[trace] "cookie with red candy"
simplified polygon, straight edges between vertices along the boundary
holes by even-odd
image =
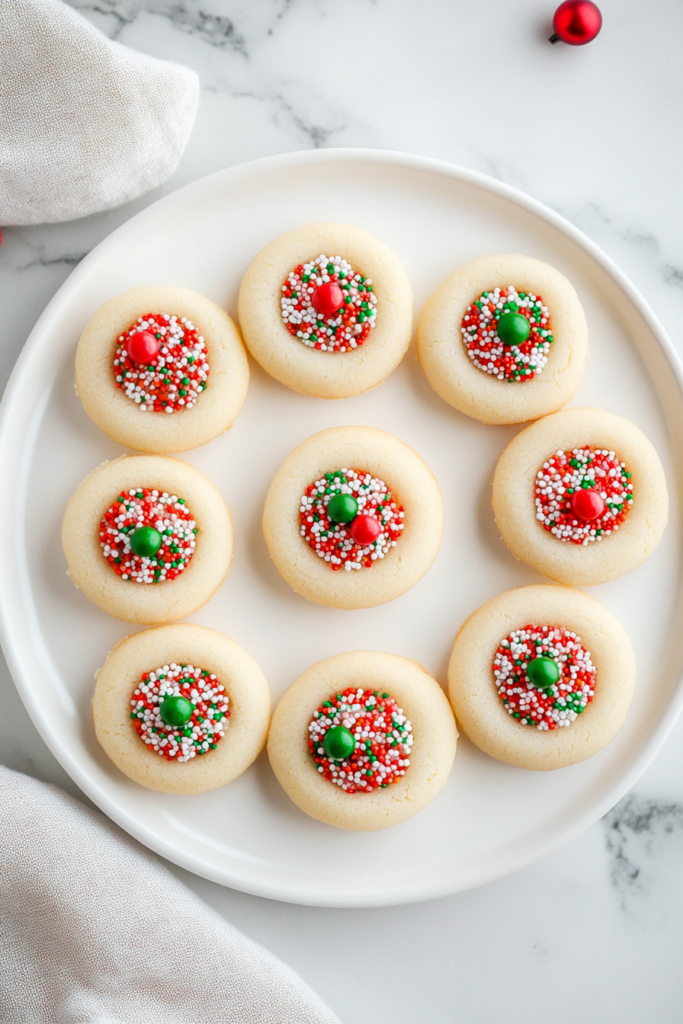
[[[394,436],[375,428],[354,426],[327,429],[305,440],[289,454],[273,479],[267,495],[263,519],[264,536],[276,568],[295,591],[314,603],[341,608],[373,607],[396,598],[416,584],[429,569],[439,551],[443,530],[443,507],[439,486],[432,472],[417,453]]]
[[[138,451],[154,453],[180,452],[201,446],[231,427],[243,404],[249,380],[248,363],[239,330],[226,312],[206,297],[183,287],[147,286],[129,290],[107,301],[89,320],[79,340],[76,356],[76,389],[86,411],[101,430],[116,441]]]
[[[568,409],[542,419],[522,431],[509,443],[498,460],[493,480],[492,504],[496,522],[504,540],[513,554],[556,582],[587,587],[615,579],[642,563],[657,548],[668,520],[668,493],[663,467],[655,448],[638,427],[626,419],[600,409]]]
[[[358,227],[335,223],[315,223],[296,228],[271,241],[255,256],[242,281],[239,298],[239,319],[245,342],[252,356],[272,377],[298,392],[325,398],[341,398],[362,393],[380,384],[396,367],[406,353],[412,334],[412,288],[398,257],[383,242]]]

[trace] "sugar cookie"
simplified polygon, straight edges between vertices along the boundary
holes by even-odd
[[[419,454],[392,435],[376,428],[353,426],[327,429],[309,438],[293,450],[278,471],[267,494],[263,519],[264,536],[276,568],[297,593],[318,604],[350,609],[376,606],[398,597],[418,582],[431,566],[439,551],[443,530],[443,509],[440,490],[435,478]]]
[[[270,717],[270,697],[268,685],[257,663],[243,648],[222,633],[199,625],[177,624],[144,631],[118,642],[99,671],[91,708],[96,735],[109,759],[129,778],[148,789],[173,794],[193,794],[209,791],[233,781],[253,762],[265,745]]]
[[[535,585],[508,591],[486,602],[467,619],[455,638],[448,671],[450,699],[460,728],[480,749],[498,760],[523,768],[542,771],[565,767],[591,757],[612,738],[624,722],[635,688],[635,658],[629,639],[620,624],[597,600],[578,590],[549,585]]]
[[[446,784],[456,751],[457,732],[449,704],[439,685],[418,663],[400,656],[376,652],[359,651],[335,656],[311,666],[285,693],[274,712],[268,739],[268,755],[277,779],[293,802],[311,818],[348,830],[376,830],[400,823],[426,806]]]
[[[325,398],[342,398],[362,393],[380,384],[397,366],[407,351],[412,333],[412,289],[400,261],[386,245],[367,232],[346,224],[318,223],[295,228],[273,240],[254,258],[243,279],[239,296],[239,320],[247,347],[256,361],[274,378],[298,392]]]
[[[533,420],[559,409],[571,399],[578,387],[588,355],[588,335],[585,315],[573,285],[558,271],[544,262],[517,254],[497,254],[477,258],[459,267],[444,280],[427,301],[417,327],[417,356],[432,387],[444,400],[462,412],[487,424],[507,424]]]
[[[198,469],[173,457],[140,455],[123,457],[103,464],[87,476],[68,503],[62,526],[62,543],[73,582],[89,599],[115,617],[130,622],[155,624],[177,620],[195,612],[212,597],[227,575],[233,550],[233,533],[229,510],[215,486]]]
[[[107,436],[135,450],[153,453],[181,452],[203,445],[230,428],[244,403],[249,379],[248,362],[239,331],[227,313],[209,299],[184,287],[150,285],[131,289],[106,302],[88,322],[79,341],[76,356],[76,390],[88,415]]]
[[[589,586],[615,579],[642,563],[658,546],[668,518],[668,497],[663,468],[654,447],[639,429],[628,420],[600,409],[570,409],[554,414],[526,428],[511,441],[500,456],[493,479],[492,507],[501,536],[513,554],[551,579],[564,584]]]

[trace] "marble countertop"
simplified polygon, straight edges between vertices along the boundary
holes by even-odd
[[[666,0],[646,10],[637,0],[604,0],[604,31],[584,49],[548,45],[553,0],[411,3],[405,0],[163,0],[70,0],[73,5],[109,36],[135,49],[192,66],[204,87],[196,126],[178,170],[163,187],[120,209],[67,224],[7,229],[0,253],[1,371],[3,386],[37,317],[77,262],[110,231],[160,196],[212,171],[260,156],[315,147],[354,146],[401,150],[445,159],[475,169],[518,187],[563,214],[606,250],[642,290],[683,355],[683,243],[678,212],[680,185],[682,69],[679,54],[683,6]],[[325,910],[274,903],[232,891],[170,867],[217,912],[293,966],[337,1012],[345,1024],[403,1024],[416,1019],[435,1024],[539,1024],[551,1015],[555,1024],[585,1021],[673,1024],[683,1015],[683,977],[679,968],[683,891],[683,720],[649,769],[620,804],[580,838],[532,868],[476,891],[423,904],[377,910]],[[23,708],[3,662],[0,759],[8,765],[81,795],[41,741]],[[340,972],[338,950],[352,951],[353,976]]]

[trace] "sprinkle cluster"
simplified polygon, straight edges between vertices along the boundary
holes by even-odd
[[[344,569],[348,571],[371,567],[374,561],[383,559],[396,544],[404,527],[404,507],[397,504],[385,482],[361,470],[340,469],[326,474],[308,487],[301,499],[300,512],[300,534],[321,559],[325,560],[333,570]],[[358,512],[375,518],[381,524],[381,531],[375,541],[365,547],[359,546],[350,534],[348,523],[335,523],[328,514],[327,507],[332,497],[340,493],[353,496],[358,504]]]
[[[184,500],[174,495],[145,488],[137,488],[121,492],[114,503],[106,511],[100,525],[100,541],[104,556],[115,571],[123,579],[148,584],[174,579],[186,568],[194,553],[198,529]],[[162,536],[162,546],[153,558],[137,556],[130,547],[130,535],[143,526],[153,526]]]
[[[281,314],[288,331],[307,346],[324,351],[344,352],[361,346],[376,323],[377,299],[373,292],[371,280],[356,272],[350,264],[339,256],[330,257],[321,254],[314,260],[295,268],[282,286]],[[331,281],[339,284],[344,294],[344,305],[332,316],[324,316],[316,311],[310,300],[316,287]]]
[[[553,338],[548,309],[544,306],[542,298],[529,293],[519,292],[512,285],[483,292],[476,301],[468,307],[461,325],[461,331],[466,350],[471,360],[478,368],[500,380],[523,382],[532,380],[534,376],[541,373],[547,362],[548,354]],[[501,315],[509,312],[518,313],[529,320],[531,330],[528,339],[519,346],[505,346],[497,335],[496,326]]]
[[[410,749],[413,743],[412,725],[389,694],[357,688],[348,688],[324,702],[315,712],[309,726],[309,750],[321,775],[348,793],[369,792],[400,781],[410,764]],[[341,725],[348,729],[356,740],[355,750],[347,759],[336,761],[328,757],[322,745],[325,734],[331,727]]]
[[[569,727],[593,699],[595,686],[595,669],[589,653],[582,645],[580,637],[562,627],[526,625],[523,629],[516,630],[501,641],[493,662],[493,672],[498,694],[509,714],[525,725],[533,725],[540,731],[554,730],[559,727]],[[534,687],[525,673],[529,661],[545,656],[555,661],[560,671],[559,682],[544,690]]]
[[[536,517],[543,527],[562,541],[585,546],[615,532],[624,520],[633,502],[633,488],[631,477],[624,462],[620,462],[613,451],[583,447],[568,451],[558,450],[537,473],[535,492]],[[580,488],[596,490],[605,502],[605,511],[598,517],[589,521],[578,520],[571,510],[571,495]]]
[[[228,727],[230,714],[228,707],[229,702],[224,688],[215,675],[194,666],[173,663],[144,674],[133,692],[131,717],[135,730],[149,748],[169,760],[184,762],[215,748]],[[183,696],[195,707],[191,716],[184,727],[175,728],[166,724],[159,713],[159,708],[165,698],[171,696]]]
[[[127,397],[134,401],[142,412],[151,411],[168,413],[192,407],[201,393],[207,386],[209,371],[205,341],[189,319],[167,314],[149,313],[130,326],[118,339],[113,365],[116,385],[123,390]],[[141,330],[153,334],[160,344],[158,353],[149,365],[139,364],[129,357],[126,346],[128,338]]]

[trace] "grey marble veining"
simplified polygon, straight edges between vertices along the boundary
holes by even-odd
[[[660,873],[662,860],[674,859],[683,864],[683,802],[670,802],[632,793],[617,804],[603,819],[607,849],[610,859],[610,879],[620,898],[622,909],[632,914],[640,901],[650,895]]]
[[[160,196],[221,167],[268,154],[315,147],[358,146],[405,150],[464,164],[524,190],[563,214],[605,249],[644,292],[683,354],[683,242],[680,195],[683,6],[669,0],[645,10],[637,0],[603,0],[604,31],[590,47],[575,49],[547,44],[554,3],[538,0],[468,4],[437,0],[422,5],[401,0],[116,0],[69,0],[109,38],[154,56],[187,64],[199,73],[203,94],[196,126],[179,168],[167,184],[126,207],[67,224],[5,229],[0,256],[0,378],[4,384],[27,336],[49,299],[84,255],[117,226]],[[679,723],[657,758],[629,795],[583,836],[539,864],[478,891],[425,904],[374,911],[330,911],[280,905],[224,889],[175,868],[171,869],[220,913],[298,969],[348,1024],[406,1024],[414,1019],[439,1024],[569,1024],[679,1023],[683,1015],[683,978],[679,966],[683,894],[683,722]],[[78,792],[37,735],[3,666],[0,675],[4,714],[0,718],[0,757],[8,765]],[[339,976],[339,950],[357,949],[352,981]]]
[[[141,18],[148,20],[163,19],[179,32],[192,35],[211,46],[248,56],[245,39],[238,31],[233,20],[220,14],[207,11],[204,5],[177,3],[172,0],[158,0],[148,3],[141,0],[76,0],[70,5],[89,17],[110,39],[119,41],[122,33],[130,27],[135,27]]]

